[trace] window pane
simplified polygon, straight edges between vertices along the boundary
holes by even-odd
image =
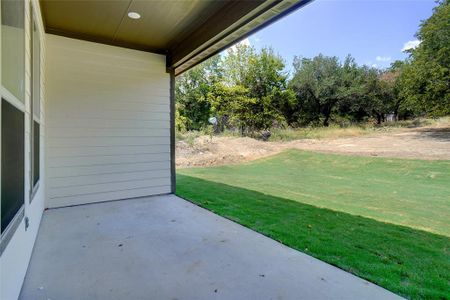
[[[22,102],[24,102],[25,87],[24,82],[25,63],[24,58],[25,47],[24,28],[24,0],[1,0],[1,47],[2,63],[1,67],[2,77],[2,85],[11,93]]]
[[[34,186],[38,183],[40,175],[40,126],[38,122],[34,121],[33,140],[33,186]]]
[[[2,99],[1,116],[1,231],[3,232],[24,203],[24,113],[22,112],[6,101]]]
[[[32,55],[33,63],[33,80],[32,84],[33,84],[32,88],[33,102],[33,113],[36,119],[40,119],[40,37],[37,30],[37,26],[33,20],[32,25],[33,30],[32,35],[33,51]]]

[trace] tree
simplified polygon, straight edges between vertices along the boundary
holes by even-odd
[[[441,0],[435,8],[432,16],[421,24],[420,28],[416,35],[421,42],[417,48],[410,51],[410,57],[408,61],[405,65],[401,77],[401,84],[402,82],[401,94],[405,99],[408,108],[419,112],[423,112],[432,116],[438,116],[450,114],[450,6],[450,0]]]
[[[385,115],[390,112],[392,107],[393,97],[393,92],[392,87],[388,81],[382,79],[384,74],[378,70],[374,68],[368,68],[366,72],[364,89],[363,96],[366,99],[365,104],[366,109],[370,111],[368,112],[375,117],[379,126],[385,119]]]
[[[248,75],[249,71],[249,62],[255,55],[255,48],[245,44],[239,43],[234,46],[228,49],[223,59],[222,64],[223,70],[225,75],[224,78],[224,82],[231,86],[234,85],[239,85],[243,86],[245,79]]]
[[[283,109],[287,107],[292,99],[292,93],[287,90],[287,73],[283,71],[285,66],[283,59],[270,48],[263,48],[258,54],[254,48],[243,44],[238,44],[227,52],[227,54],[223,61],[223,65],[225,82],[228,87],[237,87],[241,91],[246,90],[247,108],[244,110],[251,113],[252,118],[246,119],[241,125],[242,132],[247,132],[251,134],[256,131],[269,129],[275,124],[282,124],[285,122]],[[220,90],[223,92],[223,86]]]
[[[177,103],[176,102],[175,117],[175,126],[176,130],[180,132],[184,132],[187,130],[186,125],[188,122],[187,117],[181,115],[179,106],[181,106]]]
[[[208,124],[208,120],[211,108],[207,98],[212,86],[217,82],[221,81],[223,77],[222,70],[220,64],[221,56],[215,56],[181,75],[177,78],[175,95],[176,95],[177,110],[179,114],[178,122],[185,122],[183,125],[179,124],[176,126],[190,130],[199,130]]]
[[[371,100],[367,96],[367,91],[366,86],[367,82],[368,68],[364,66],[362,67],[358,66],[354,58],[349,55],[346,58],[342,67],[342,84],[339,89],[340,99],[338,103],[338,113],[341,118],[347,119],[353,122],[362,122],[365,118],[371,114],[368,103]]]
[[[211,114],[215,116],[219,122],[218,126],[222,132],[226,126],[231,129],[239,129],[242,134],[244,134],[247,128],[252,126],[255,118],[252,112],[253,108],[257,101],[255,98],[248,97],[249,91],[244,87],[240,85],[229,86],[219,82],[217,82],[208,96],[208,100],[211,104]]]
[[[328,57],[321,54],[312,59],[295,57],[294,60],[294,75],[291,83],[291,87],[295,93],[299,102],[299,109],[303,111],[302,117],[309,123],[318,123],[321,119],[323,126],[329,126],[330,118],[333,111],[342,96],[342,89],[344,81],[342,75],[342,67],[337,57]]]
[[[381,75],[380,80],[386,83],[388,87],[391,98],[391,105],[390,110],[394,115],[394,119],[398,120],[400,116],[405,117],[408,113],[404,106],[405,99],[401,93],[402,88],[402,84],[401,80],[403,71],[408,61],[402,61],[398,60],[393,62],[389,68]]]
[[[243,84],[249,91],[249,97],[257,99],[257,101],[253,107],[253,113],[255,117],[252,128],[254,130],[268,129],[275,125],[273,123],[281,124],[285,122],[283,108],[289,105],[291,93],[287,92],[287,73],[283,71],[285,66],[283,59],[270,48],[263,48],[260,53],[251,56],[248,62],[248,72],[245,77]]]

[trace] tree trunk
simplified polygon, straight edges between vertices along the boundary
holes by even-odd
[[[323,122],[323,126],[325,127],[329,127],[329,122],[330,114],[326,114],[325,118]]]
[[[328,104],[327,105],[323,112],[323,114],[325,118],[323,122],[323,126],[328,127],[331,115],[332,109],[334,105],[336,102]]]
[[[398,118],[399,107],[400,109],[401,100],[398,100],[395,105],[394,110],[394,120],[397,121],[398,121],[399,117]]]
[[[376,113],[377,119],[377,125],[380,125],[382,121],[382,114],[378,113]]]

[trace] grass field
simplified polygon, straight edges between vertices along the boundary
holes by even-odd
[[[449,299],[450,262],[450,161],[425,161],[343,156],[296,151],[291,150],[269,158],[241,165],[198,169],[183,169],[178,171],[177,182],[177,194],[215,212],[264,234],[287,245],[323,260],[371,281],[408,298]]]

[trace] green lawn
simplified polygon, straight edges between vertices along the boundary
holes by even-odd
[[[291,150],[269,158],[242,165],[210,168],[183,169],[178,171],[177,182],[177,194],[217,213],[253,229],[283,243],[369,280],[408,298],[449,299],[450,263],[450,161],[427,161],[345,156]]]

